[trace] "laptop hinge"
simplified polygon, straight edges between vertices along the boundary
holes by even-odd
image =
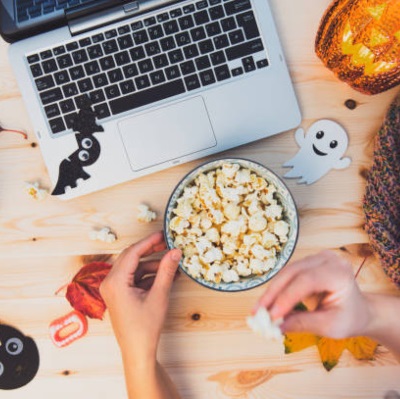
[[[163,0],[131,1],[116,5],[116,1],[101,1],[97,0],[80,6],[70,8],[65,11],[67,22],[72,36],[74,36],[124,19],[151,9],[159,7],[163,3]]]

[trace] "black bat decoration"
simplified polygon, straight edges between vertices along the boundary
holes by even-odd
[[[89,98],[85,98],[82,102],[80,109],[75,119],[72,127],[75,132],[75,136],[78,144],[78,149],[68,157],[61,162],[59,169],[59,174],[57,183],[52,193],[53,196],[65,194],[67,187],[75,188],[79,179],[88,180],[91,176],[82,168],[94,164],[99,158],[101,149],[98,141],[92,134],[104,131],[103,127],[96,123],[96,114],[91,107],[92,104]]]
[[[11,326],[0,324],[0,389],[5,390],[10,390],[19,388],[29,383],[35,376],[39,368],[39,354],[38,349],[35,343],[31,338],[24,335],[19,331]]]

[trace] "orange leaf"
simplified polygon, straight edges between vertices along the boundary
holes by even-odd
[[[293,332],[295,333],[286,333],[284,342],[285,350],[286,354],[300,351],[309,347],[317,344],[318,337],[313,334],[309,333],[299,333]]]
[[[329,371],[336,366],[341,356],[346,344],[345,339],[336,339],[321,337],[318,341],[317,345],[321,360],[326,370]]]
[[[373,360],[375,351],[378,344],[373,340],[367,337],[353,337],[355,338],[350,338],[346,340],[346,347],[353,355],[356,359],[361,360]]]
[[[91,318],[102,319],[106,306],[100,294],[99,289],[100,285],[111,269],[112,265],[104,262],[92,262],[82,267],[78,273],[74,277],[72,281],[67,288],[66,298],[74,309]]]

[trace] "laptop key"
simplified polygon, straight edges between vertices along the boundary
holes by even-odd
[[[183,7],[183,12],[184,14],[188,14],[193,12],[195,11],[195,7],[194,4],[190,4]]]
[[[125,77],[126,78],[130,78],[138,75],[139,72],[137,67],[136,64],[132,64],[125,66],[123,69]]]
[[[127,94],[135,91],[135,86],[133,82],[133,80],[129,80],[120,83],[120,87],[122,94]]]
[[[246,57],[242,59],[242,64],[245,72],[250,72],[255,70],[256,68],[255,63],[253,57],[249,56],[251,57]]]
[[[195,74],[194,74],[184,78],[186,87],[187,90],[190,91],[196,89],[200,87],[200,82],[198,76]]]
[[[175,42],[174,37],[170,36],[160,40],[161,49],[165,52],[167,52],[175,48],[176,47],[176,43]]]
[[[79,50],[72,53],[72,56],[74,60],[75,64],[83,63],[84,62],[88,61],[88,57],[86,51],[82,49],[83,50]]]
[[[100,72],[100,67],[98,62],[97,61],[94,61],[84,64],[85,70],[87,74],[88,75],[92,75]]]
[[[91,40],[88,36],[87,38],[84,38],[80,40],[79,41],[80,46],[83,47],[89,46],[91,44]]]
[[[55,86],[53,78],[51,75],[47,75],[49,76],[44,76],[35,80],[36,86],[39,92],[40,91],[50,89]]]
[[[238,76],[242,74],[244,73],[242,72],[244,72],[242,67],[238,67],[233,69],[232,70],[232,76]]]
[[[156,18],[154,17],[150,17],[146,19],[142,22],[144,22],[144,26],[150,26],[156,24]]]
[[[92,42],[94,43],[98,43],[104,40],[105,39],[103,34],[102,33],[98,33],[100,34],[97,34],[93,36],[92,37]]]
[[[172,64],[183,61],[184,58],[182,53],[181,49],[175,49],[177,50],[173,50],[168,53],[169,60],[171,64]]]
[[[252,11],[247,11],[247,12],[237,15],[236,18],[239,26],[243,28],[246,38],[247,40],[252,39],[260,36],[260,33],[258,29],[254,14]]]
[[[219,51],[210,55],[211,61],[214,66],[217,65],[219,65],[226,62],[226,58],[224,53],[223,51]]]
[[[143,24],[142,21],[136,21],[131,24],[131,28],[133,31],[143,28]]]
[[[157,15],[157,22],[159,22],[160,23],[165,21],[169,19],[169,16],[167,12]]]
[[[196,2],[196,8],[199,10],[203,9],[208,7],[208,4],[206,0],[204,0]]]
[[[222,34],[224,35],[216,36],[213,39],[214,45],[216,49],[219,49],[230,46],[229,45],[229,43],[228,38],[226,34]]]
[[[69,71],[70,76],[72,80],[76,80],[85,77],[85,73],[82,66],[75,66],[77,67],[70,68]]]
[[[220,21],[223,31],[226,32],[231,30],[236,29],[237,26],[234,18],[233,17],[230,17],[223,19]]]
[[[59,67],[60,69],[64,69],[69,67],[73,65],[73,62],[71,57],[69,54],[65,54],[56,58]]]
[[[154,67],[152,63],[151,59],[144,59],[146,60],[139,61],[138,64],[139,69],[142,74],[148,73],[154,69]]]
[[[152,59],[153,61],[154,67],[157,69],[165,67],[169,65],[168,59],[166,55],[165,54],[161,54],[156,56]]]
[[[75,112],[73,113],[72,113],[65,115],[64,116],[65,126],[66,124],[67,129],[72,129],[73,125],[74,125],[76,118],[78,114]]]
[[[180,33],[179,32],[176,36],[175,34],[175,39],[178,46],[183,46],[187,44],[191,43],[191,41],[190,36],[188,32],[184,32]]]
[[[211,20],[215,20],[223,18],[225,15],[223,7],[220,5],[219,5],[209,9],[209,13]]]
[[[264,48],[261,39],[256,39],[251,41],[234,46],[225,50],[228,60],[230,61],[234,59],[241,58],[245,57],[254,53],[256,53],[263,50]]]
[[[256,64],[258,69],[263,68],[268,66],[269,64],[268,60],[267,59],[263,59],[258,61],[257,62]]]
[[[115,63],[113,58],[112,56],[108,56],[108,57],[103,58],[99,60],[100,65],[102,70],[105,71],[111,69],[115,67]]]
[[[35,55],[31,55],[27,57],[27,60],[29,64],[35,63],[40,61],[39,55],[37,54],[33,54]]]
[[[169,67],[165,69],[165,74],[168,80],[172,80],[177,78],[181,76],[180,70],[179,70],[178,66],[174,65],[174,66]]]
[[[97,44],[87,48],[87,52],[91,60],[102,57],[104,54],[102,48],[99,44]]]
[[[114,55],[115,59],[116,62],[118,66],[124,65],[130,63],[131,59],[128,52],[127,51],[123,51]]]
[[[53,55],[51,50],[47,50],[40,53],[40,55],[41,59],[44,60],[52,57]]]
[[[201,57],[200,57],[195,60],[196,66],[198,70],[203,70],[209,68],[210,68],[211,64],[208,56],[206,55]]]
[[[114,115],[156,102],[165,99],[181,94],[185,92],[185,87],[182,79],[177,79],[145,90],[135,93],[110,101],[110,106],[111,110]]]
[[[150,81],[147,75],[143,75],[136,78],[135,77],[135,82],[136,86],[138,89],[139,90],[146,88],[150,86]],[[115,113],[113,110],[113,114]]]
[[[159,44],[157,41],[152,41],[154,42],[147,43],[145,46],[146,52],[149,57],[159,54],[161,51]]]
[[[177,20],[171,20],[169,21],[164,23],[163,26],[166,35],[168,35],[173,34],[179,31],[179,27],[177,22],[175,21]]]
[[[120,96],[121,94],[118,85],[114,84],[116,85],[109,86],[104,89],[106,96],[108,99],[112,99]]]
[[[118,33],[121,35],[123,35],[130,32],[130,27],[129,25],[125,25],[118,28]]]
[[[53,49],[53,54],[56,56],[63,54],[67,51],[66,50],[64,46],[59,46]]]
[[[81,93],[86,93],[92,90],[93,90],[93,85],[90,78],[85,78],[87,79],[83,79],[77,82],[79,89]]]
[[[150,37],[151,40],[155,40],[160,38],[164,36],[163,30],[161,25],[156,25],[148,28],[148,33]]]
[[[204,11],[200,11],[194,14],[194,19],[196,23],[196,25],[201,25],[206,23],[210,21],[209,16],[207,12],[208,11],[202,10]]]
[[[74,96],[76,96],[78,93],[78,89],[75,83],[70,83],[63,86],[62,85],[63,94],[64,92],[64,97],[67,98]]]
[[[58,118],[56,118],[49,121],[50,128],[52,132],[53,133],[55,134],[63,131],[66,129],[65,126],[63,119],[60,117]]]
[[[170,17],[172,18],[176,18],[182,15],[182,10],[178,8],[179,9],[171,10],[170,13]]]
[[[133,47],[134,44],[132,39],[131,35],[127,34],[129,35],[125,35],[118,38],[118,43],[121,50],[124,50],[128,48]]]
[[[60,88],[56,88],[40,93],[41,100],[43,105],[47,105],[54,102],[59,101],[64,98],[63,97],[63,96]]]
[[[221,29],[219,24],[218,22],[215,22],[208,24],[205,26],[208,36],[213,36],[217,35],[221,33]]]
[[[104,51],[105,54],[111,54],[115,52],[119,51],[117,43],[114,39],[103,42],[102,44]]]
[[[101,74],[93,76],[93,82],[96,88],[102,87],[107,85],[108,84],[108,80],[106,74],[104,73]]]
[[[79,46],[77,42],[71,42],[67,44],[66,45],[66,50],[70,52],[75,50],[79,48]]]
[[[105,101],[105,97],[104,93],[102,89],[97,90],[93,91],[89,94],[89,96],[93,104],[96,104]]]
[[[108,76],[110,83],[114,83],[123,80],[123,75],[120,69],[115,69],[108,72]]]
[[[117,31],[114,29],[110,30],[105,32],[105,37],[106,39],[110,39],[113,38],[117,36]]]
[[[231,1],[224,4],[225,10],[227,15],[230,15],[251,9],[251,5],[250,0],[234,0],[236,1]]]
[[[231,76],[230,71],[227,65],[225,64],[226,65],[222,65],[215,68],[214,72],[217,79],[217,81],[222,81],[230,78]]]
[[[84,95],[80,95],[74,98],[74,99],[77,109],[80,109],[85,106],[86,103],[88,99],[88,97],[85,93]]]
[[[187,46],[183,48],[183,51],[186,59],[190,59],[198,56],[199,54],[199,52],[196,45],[194,44]]]
[[[76,108],[74,103],[71,98],[67,100],[65,100],[59,103],[61,110],[64,114],[67,113],[74,111]]]
[[[43,72],[41,67],[40,64],[34,64],[30,67],[33,77],[37,77],[43,75]]]
[[[97,116],[99,119],[103,119],[107,117],[111,116],[111,114],[108,105],[105,103],[101,104],[94,107],[94,111],[95,111]]]
[[[42,66],[44,73],[48,74],[54,72],[58,70],[58,68],[55,60],[54,59],[50,59],[43,62],[42,61]]]
[[[186,30],[191,28],[194,27],[194,23],[193,19],[191,15],[186,15],[178,19],[179,25],[181,29],[182,30]]]
[[[180,64],[181,73],[184,75],[186,75],[194,73],[196,71],[194,63],[192,60],[190,60]]]
[[[56,103],[54,104],[49,105],[44,108],[45,112],[46,115],[48,119],[54,118],[55,117],[59,115],[60,115],[60,111],[58,106]]]
[[[200,51],[201,54],[204,54],[212,52],[214,49],[214,47],[212,41],[209,39],[202,41],[198,43],[198,44]]]
[[[215,77],[213,71],[211,69],[204,71],[200,72],[200,79],[203,86],[206,86],[216,82]]]
[[[159,84],[165,82],[166,80],[164,73],[161,69],[160,71],[157,71],[150,73],[150,78],[153,85]]]
[[[142,44],[149,41],[148,35],[146,31],[144,30],[139,30],[141,31],[134,32],[132,35],[136,45]]]
[[[237,44],[244,41],[245,39],[241,29],[239,29],[229,33],[229,35],[230,41],[232,45]]]

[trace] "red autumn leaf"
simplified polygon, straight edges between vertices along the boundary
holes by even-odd
[[[74,277],[72,281],[67,288],[66,297],[74,309],[91,318],[102,319],[104,313],[106,309],[106,305],[101,296],[99,290],[100,285],[109,272],[112,266],[111,264],[103,262],[92,262],[82,267],[78,273]]]

